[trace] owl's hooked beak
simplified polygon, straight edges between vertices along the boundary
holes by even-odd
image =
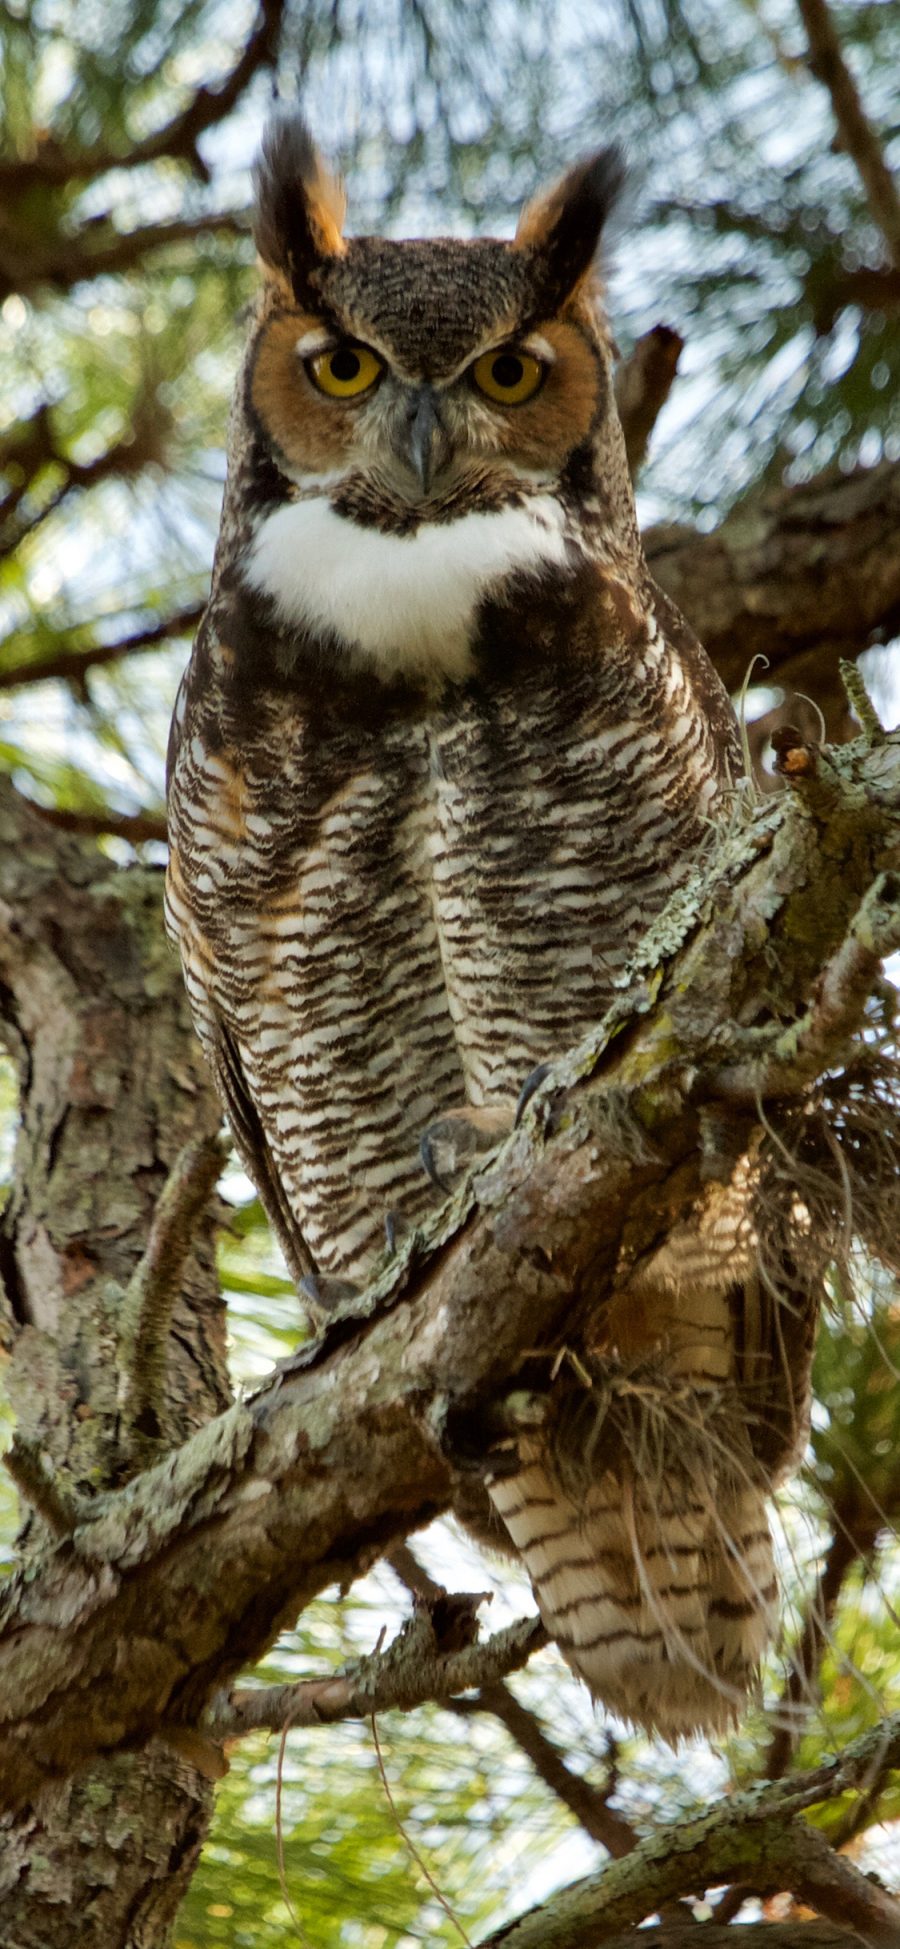
[[[405,404],[404,422],[398,443],[400,455],[415,475],[423,496],[427,496],[436,475],[449,457],[450,441],[439,411],[437,397],[433,389],[428,385],[416,388]]]

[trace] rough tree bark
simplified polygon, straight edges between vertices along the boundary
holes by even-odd
[[[509,1386],[526,1348],[559,1346],[583,1303],[595,1307],[612,1275],[625,1226],[666,1206],[674,1223],[698,1186],[701,1123],[708,1105],[799,1089],[842,1054],[884,954],[900,941],[900,739],[869,736],[830,755],[797,744],[785,756],[794,786],[782,799],[736,819],[729,841],[651,937],[635,987],[591,1042],[562,1061],[520,1130],[440,1217],[429,1240],[404,1249],[365,1299],[246,1403],[226,1408],[220,1318],[212,1273],[210,1219],[194,1216],[211,1178],[218,1116],[188,1032],[177,973],[158,934],[159,874],[116,871],[91,848],[49,830],[6,790],[0,997],[19,1067],[24,1111],[16,1195],[3,1220],[5,1311],[20,1432],[12,1467],[29,1507],[23,1571],[4,1592],[0,1617],[0,1804],[5,1808],[4,1923],[16,1945],[104,1943],[161,1949],[201,1838],[221,1738],[240,1729],[240,1701],[221,1694],[316,1591],[351,1576],[450,1501],[462,1432]],[[891,1725],[881,1745],[766,1801],[737,1802],[677,1844],[674,1837],[619,1865],[599,1898],[593,1883],[495,1938],[536,1948],[608,1941],[667,1899],[756,1865],[758,1886],[794,1887],[855,1940],[900,1941],[900,1909],[836,1856],[817,1857],[800,1809],[899,1761],[900,1727]],[[522,1633],[463,1668],[407,1668],[393,1695],[398,1706],[493,1678],[522,1660]],[[343,1710],[391,1703],[390,1670],[374,1661]],[[746,1029],[779,998],[810,1003],[790,1033]]]
[[[119,1341],[123,1303],[148,1241],[155,1206],[179,1150],[191,1139],[215,1138],[221,1116],[191,1034],[179,972],[164,944],[159,925],[160,873],[118,870],[93,847],[51,832],[8,786],[0,799],[0,999],[5,1037],[18,1069],[22,1113],[13,1194],[0,1227],[0,1297],[9,1389],[33,1489],[21,1541],[26,1585],[52,1551],[60,1519],[51,1488],[42,1502],[34,1471],[87,1498],[128,1479],[138,1458],[120,1392]],[[114,1752],[74,1778],[58,1780],[0,1834],[0,1941],[17,1949],[156,1948],[165,1941],[207,1829],[211,1791],[208,1781],[177,1752],[158,1743],[140,1753]],[[223,1320],[213,1260],[213,1211],[199,1218],[168,1335],[165,1439],[177,1443],[228,1403]],[[103,1688],[81,1702],[88,1717],[114,1721],[119,1675],[111,1671]],[[144,1618],[144,1642],[152,1644],[153,1619]]]

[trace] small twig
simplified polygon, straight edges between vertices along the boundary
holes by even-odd
[[[255,1729],[279,1730],[284,1727],[318,1727],[347,1719],[361,1719],[390,1710],[409,1711],[429,1702],[444,1704],[458,1694],[489,1683],[523,1666],[548,1640],[539,1619],[522,1619],[481,1643],[442,1656],[437,1650],[429,1613],[421,1612],[408,1622],[386,1651],[369,1654],[335,1676],[276,1687],[238,1690],[214,1700],[203,1720],[204,1728],[219,1738],[237,1737]]]
[[[167,824],[164,816],[146,813],[124,814],[111,811],[87,811],[43,806],[34,801],[29,801],[37,814],[49,824],[61,830],[85,836],[104,836],[121,837],[135,844],[153,840],[165,843],[167,839]]]
[[[69,1537],[85,1519],[86,1505],[83,1499],[65,1485],[37,1444],[17,1433],[2,1458],[3,1464],[23,1499],[41,1518],[56,1537]]]
[[[133,1431],[146,1440],[157,1441],[162,1433],[162,1405],[172,1312],[179,1294],[183,1267],[191,1247],[196,1226],[225,1163],[225,1151],[219,1139],[200,1139],[186,1145],[177,1158],[156,1206],[145,1251],[130,1281],[123,1300],[120,1322],[120,1348],[123,1409]]]
[[[845,1054],[847,1042],[858,1031],[880,962],[900,947],[900,875],[881,872],[866,893],[841,944],[821,972],[810,1007],[798,1021],[773,1037],[768,1029],[729,1032],[746,1053],[739,1059],[711,1072],[705,1080],[716,1093],[747,1104],[769,1095],[798,1094]]]
[[[858,667],[843,657],[839,662],[840,677],[849,704],[870,747],[884,743],[887,734],[879,718]]]
[[[616,372],[615,396],[624,435],[628,462],[632,477],[636,476],[642,466],[653,429],[673,385],[684,341],[676,331],[663,324],[658,324],[640,338]]]
[[[283,1807],[284,1766],[288,1732],[291,1726],[288,1719],[282,1727],[277,1760],[275,1817],[276,1823],[276,1858],[280,1892],[289,1916],[298,1936],[302,1949],[312,1949],[292,1901],[287,1881],[284,1844]]]
[[[870,212],[882,232],[894,264],[900,266],[900,193],[885,160],[879,140],[867,116],[855,81],[845,60],[826,0],[796,0],[808,36],[808,58],[811,71],[828,90],[842,146],[853,161],[864,188]]]
[[[609,1805],[610,1783],[599,1789],[582,1775],[573,1772],[566,1764],[559,1750],[548,1737],[536,1716],[516,1698],[508,1686],[500,1680],[482,1685],[474,1699],[454,1700],[450,1709],[461,1716],[470,1717],[478,1713],[489,1713],[499,1721],[545,1785],[570,1811],[589,1837],[604,1847],[613,1858],[621,1859],[639,1842],[637,1832],[625,1817],[615,1812]]]
[[[190,634],[197,626],[203,613],[203,603],[187,605],[171,615],[108,644],[95,643],[78,649],[60,650],[50,656],[10,664],[0,672],[0,692],[51,680],[80,681],[89,670],[121,660],[139,652],[152,650],[170,639]]]
[[[443,1594],[443,1587],[431,1577],[408,1544],[404,1542],[394,1547],[385,1560],[401,1582],[414,1595],[434,1599]]]

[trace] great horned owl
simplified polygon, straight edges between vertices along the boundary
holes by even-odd
[[[525,211],[514,239],[399,241],[343,235],[343,199],[298,118],[281,117],[268,132],[257,171],[256,236],[263,274],[233,408],[228,481],[210,600],[176,706],[170,756],[168,912],[198,1025],[242,1155],[296,1275],[327,1297],[329,1281],[363,1281],[384,1248],[385,1220],[415,1222],[438,1196],[419,1155],[425,1132],[501,1133],[527,1074],[596,1024],[649,922],[683,879],[726,805],[738,756],[730,704],[700,645],[647,574],[613,393],[611,341],[594,269],[599,237],[621,181],[617,151],[601,150]],[[492,1483],[493,1505],[528,1567],[547,1626],[596,1696],[633,1720],[670,1734],[725,1722],[748,1685],[767,1635],[774,1588],[764,1489],[785,1462],[800,1415],[763,1456],[742,1391],[745,1374],[768,1355],[741,1311],[738,1262],[711,1282],[644,1269],[594,1336],[595,1372],[645,1374],[681,1407],[656,1421],[657,1468],[646,1481],[627,1440],[580,1445],[577,1429],[523,1443],[519,1468]]]

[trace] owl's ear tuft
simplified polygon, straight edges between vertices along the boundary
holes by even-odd
[[[517,229],[515,246],[533,256],[543,304],[551,308],[565,301],[593,264],[604,226],[622,190],[626,174],[624,156],[618,145],[610,145],[573,167],[556,185],[525,207]]]
[[[287,275],[298,298],[302,299],[309,274],[321,259],[343,255],[346,248],[342,233],[346,199],[341,182],[330,173],[316,149],[304,119],[297,113],[282,113],[268,125],[254,172],[256,195],[254,234],[257,248],[266,266]]]

